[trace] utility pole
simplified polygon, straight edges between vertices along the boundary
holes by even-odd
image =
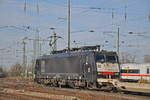
[[[27,78],[27,69],[26,65],[27,61],[26,54],[26,45],[25,38],[24,38],[22,43],[23,45],[23,62],[22,67],[23,65],[24,72]]]
[[[70,0],[68,0],[68,50],[70,50]]]
[[[1,64],[0,64],[3,68],[3,59],[4,61],[3,57],[3,52],[4,48],[1,53],[2,53],[1,55],[1,57],[0,61],[1,59]]]
[[[39,34],[39,29],[37,27],[36,31],[35,38],[36,45],[35,43],[36,47],[36,49],[35,50],[37,54],[36,55],[36,59],[39,55],[40,57],[40,49],[39,45],[40,47],[39,40],[40,40],[39,37],[40,39]]]
[[[37,27],[35,34],[35,38],[31,40],[33,40],[33,67],[35,64],[36,59],[39,55],[40,57],[40,53],[39,40],[39,31]]]
[[[32,66],[32,73],[35,73],[34,72],[34,68],[36,61],[37,57],[40,56],[40,50],[39,37],[39,30],[40,29],[36,28],[35,37],[34,39],[29,39],[32,40],[33,40],[33,53]],[[34,75],[35,74],[33,74],[33,75]]]
[[[42,44],[40,42],[40,57],[42,54]]]
[[[56,43],[57,39],[56,40],[57,37],[55,31],[54,34],[54,49],[52,50],[56,51],[57,49],[57,41]]]
[[[120,55],[120,50],[119,52],[120,44],[120,29],[118,25],[118,32],[116,33],[118,33],[117,37],[118,35],[117,39],[118,37],[117,42],[117,52],[119,57]]]
[[[40,41],[45,42],[45,41],[49,42],[49,40],[43,39],[39,39],[39,32],[37,28],[35,35],[35,38],[28,38],[28,37],[25,39],[32,41],[33,41],[33,52],[32,65],[32,73],[35,73],[34,72],[34,68],[36,61],[36,59],[37,57],[42,55],[42,43],[41,45]],[[33,75],[34,75],[35,74],[33,74]]]

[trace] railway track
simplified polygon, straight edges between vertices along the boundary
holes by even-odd
[[[130,94],[115,93],[107,92],[100,90],[82,90],[78,89],[62,88],[61,89],[56,87],[50,87],[36,84],[31,80],[21,80],[11,79],[5,78],[7,79],[0,79],[0,100],[36,100],[150,100],[150,96],[137,94],[129,93]]]

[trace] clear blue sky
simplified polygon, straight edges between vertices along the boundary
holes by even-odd
[[[111,50],[116,50],[116,44],[117,34],[114,32],[117,32],[117,28],[116,24],[120,24],[120,28],[121,48],[120,47],[121,52],[127,52],[131,54],[136,55],[137,62],[143,62],[143,55],[150,55],[150,20],[147,18],[150,14],[150,0],[71,0],[71,28],[72,34],[71,32],[72,47],[76,45],[73,44],[74,39],[78,44],[79,46],[84,45],[94,45],[98,44],[103,45],[102,49]],[[65,39],[63,40],[58,40],[58,49],[62,49],[67,47],[66,43],[67,41],[67,0],[27,0],[27,9],[24,13],[24,0],[0,0],[0,27],[7,26],[15,26],[19,27],[26,26],[31,26],[34,30],[37,26],[40,30],[40,38],[44,39],[53,34],[49,29],[51,27],[55,27],[56,29],[55,31]],[[17,61],[20,62],[22,61],[22,51],[17,53],[16,50],[22,50],[22,46],[21,43],[22,39],[26,36],[33,38],[35,32],[33,31],[28,32],[12,27],[6,28],[0,28],[0,48],[1,62],[6,65],[9,63],[9,65]],[[28,44],[28,57],[31,58],[32,56],[32,42],[28,40],[27,46]],[[48,53],[49,49],[48,43],[44,43],[42,48],[43,53]],[[37,3],[39,3],[39,11],[40,9],[39,15],[37,14],[36,7]],[[112,20],[112,7],[114,13],[114,17]],[[127,19],[125,22],[125,11],[127,14]],[[136,34],[127,34],[131,31]],[[89,32],[90,30],[94,30],[94,32]],[[1,49],[5,49],[7,50],[1,50]]]

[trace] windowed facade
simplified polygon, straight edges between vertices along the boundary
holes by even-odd
[[[121,73],[140,73],[140,70],[138,69],[132,69],[126,70],[128,69],[123,69],[122,68]]]

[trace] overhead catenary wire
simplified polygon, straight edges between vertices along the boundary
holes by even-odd
[[[93,7],[92,9],[92,6],[90,10],[90,7],[83,7],[84,12],[85,11],[86,14],[88,11],[92,11],[93,12],[95,10],[99,11],[98,10],[98,9],[101,10],[99,9],[104,10],[106,11],[107,10],[109,11],[104,13],[110,13],[111,15],[111,9],[112,9],[114,8],[110,8],[106,9],[108,8],[103,9],[99,8],[97,9]],[[86,30],[87,29],[83,30],[79,30],[78,32],[83,32],[88,31],[89,33],[90,30],[94,30],[98,28],[92,29],[94,28],[89,28]],[[115,9],[114,12],[114,14],[116,14],[118,12],[116,11],[120,9]],[[121,22],[120,20],[120,23],[124,23],[123,19]],[[124,18],[125,20],[125,15],[127,14],[124,13]],[[71,7],[77,9],[79,9],[76,7]],[[75,32],[71,32],[73,33],[77,33],[77,31]],[[128,20],[130,19],[128,19],[127,22],[130,22]],[[64,7],[66,7],[65,4]],[[82,8],[78,8],[80,9],[82,9]],[[132,21],[131,19],[130,21]],[[49,0],[49,1],[50,1],[51,0]],[[58,2],[58,1],[57,0],[57,2]],[[38,2],[37,3],[38,5]],[[61,4],[61,3],[60,2],[60,4]],[[58,3],[58,5],[59,5],[59,4]],[[87,8],[87,9],[86,10],[86,8]],[[102,11],[102,13],[103,13],[103,12]],[[113,15],[113,14],[112,13],[112,15]],[[114,16],[114,17],[115,17],[116,16]],[[127,17],[128,16],[126,16],[126,17]],[[113,17],[112,16],[112,18],[113,18]],[[137,20],[137,19],[136,18],[136,20]],[[116,13],[115,13],[115,12],[116,12]]]
[[[124,11],[124,19],[126,23],[127,19],[127,10],[126,12],[127,7],[132,5],[134,3],[130,4],[126,4],[125,8],[124,6],[116,7],[109,8],[107,7],[79,7],[73,6],[70,8],[79,9],[83,9],[84,11],[79,12],[81,13],[76,14],[72,14],[73,16],[76,15],[78,18],[80,14],[81,17],[83,15],[81,14],[88,13],[89,11],[93,12],[95,12],[102,11],[99,13],[108,13],[108,14],[112,13],[112,19],[114,19],[115,14],[118,14],[122,12],[123,13]],[[50,5],[56,5],[60,7],[64,7],[67,8],[66,2],[64,5],[64,3],[56,2],[51,2]],[[120,9],[123,9],[123,11],[116,11]],[[63,22],[67,20],[62,20],[58,22]],[[52,1],[50,0],[45,0],[48,1]],[[113,12],[112,10],[113,8]],[[142,15],[141,13],[140,15]],[[37,3],[38,5],[38,2]],[[105,12],[102,12],[103,11]]]
[[[76,33],[89,31],[102,28],[114,25],[115,24],[108,24],[106,25],[99,26],[95,27],[92,27],[81,30],[74,31],[70,32],[73,34]]]
[[[110,8],[106,7],[80,7],[72,6],[71,8],[81,9],[85,9],[86,11],[84,12],[87,12],[93,10],[100,10],[104,11],[108,10],[109,12],[107,13],[111,13],[110,11],[113,9],[115,11],[112,12],[112,20],[115,12],[116,15],[119,11],[116,12],[116,10],[123,9],[125,8],[121,5],[120,7],[114,7]],[[66,1],[64,2],[63,0],[63,3],[55,1],[56,2],[52,2],[53,1],[51,0],[44,0],[45,3],[46,2],[51,2],[51,3],[48,4],[52,5],[56,5],[60,7],[64,7],[67,8],[67,2]],[[37,4],[36,9],[37,9],[37,13],[39,13],[39,5],[39,0],[36,0]],[[24,11],[26,11],[27,7],[27,0],[25,0],[24,3]],[[126,8],[131,6],[137,2],[132,2],[128,4],[126,4]],[[127,15],[126,10],[124,16],[125,16],[125,20],[127,20]],[[100,12],[102,13],[106,13],[107,12]],[[42,1],[40,1],[40,2],[44,2]],[[81,11],[80,15],[82,13]],[[96,11],[91,11],[94,12]],[[47,10],[49,10],[48,8]],[[91,10],[88,10],[89,9]]]

